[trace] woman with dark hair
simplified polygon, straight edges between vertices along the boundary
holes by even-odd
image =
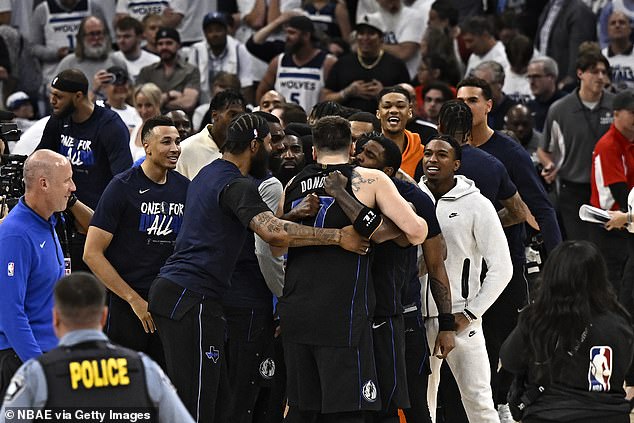
[[[558,246],[551,254],[545,265],[542,277],[536,288],[533,302],[521,312],[517,326],[502,346],[500,356],[503,367],[516,375],[525,375],[524,395],[518,395],[525,406],[522,423],[568,422],[585,423],[628,423],[630,408],[623,388],[626,377],[629,385],[634,381],[631,364],[634,353],[634,334],[631,317],[619,303],[608,281],[605,263],[595,244],[584,241],[567,241]]]

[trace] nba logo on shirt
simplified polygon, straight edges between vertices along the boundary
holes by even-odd
[[[588,376],[589,384],[589,391],[596,392],[606,392],[610,390],[610,379],[612,371],[612,365],[613,361],[612,352],[612,348],[608,346],[593,346],[590,350],[590,364]]]
[[[9,277],[13,277],[14,275],[15,266],[14,262],[9,262],[7,268],[7,274]]]

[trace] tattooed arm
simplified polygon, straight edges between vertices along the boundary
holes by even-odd
[[[428,279],[432,296],[437,306],[439,313],[452,313],[452,308],[451,291],[447,273],[444,264],[443,251],[445,247],[444,237],[440,234],[434,237],[426,239],[422,246],[423,254],[428,270]],[[435,343],[433,355],[444,358],[455,346],[455,331],[442,331],[438,333]]]
[[[335,171],[330,173],[324,180],[324,190],[335,199],[349,219],[354,222],[365,206],[352,196],[345,188],[349,179],[339,171]],[[404,233],[388,218],[382,215],[382,224],[377,228],[372,237],[373,241],[380,243],[400,237]],[[407,242],[404,246],[410,245]]]
[[[349,251],[359,254],[366,254],[370,244],[368,240],[358,235],[351,226],[340,229],[310,227],[286,221],[281,220],[275,217],[272,212],[268,211],[260,213],[254,217],[249,224],[249,228],[256,233],[264,240],[272,246],[282,249],[290,247],[296,247],[320,245],[337,245]]]
[[[357,198],[369,207],[378,206],[384,217],[388,218],[397,225],[399,229],[403,232],[409,242],[413,245],[421,244],[425,239],[427,235],[427,224],[425,220],[417,215],[405,200],[399,193],[394,184],[387,175],[378,170],[356,167],[352,174],[351,185],[354,193]]]
[[[521,198],[518,191],[514,195],[507,199],[499,201],[505,207],[497,212],[503,227],[507,227],[524,222],[527,218],[528,207]]]

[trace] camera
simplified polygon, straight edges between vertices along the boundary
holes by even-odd
[[[0,165],[0,196],[3,196],[9,209],[16,205],[19,199],[24,193],[25,187],[24,189],[23,175],[24,163],[27,158],[25,155],[2,155]]]

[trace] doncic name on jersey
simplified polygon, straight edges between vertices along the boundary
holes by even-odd
[[[149,235],[160,236],[166,236],[173,233],[177,235],[181,226],[184,207],[184,203],[160,202],[148,201],[146,202],[141,202],[141,210],[139,226],[139,231],[145,232]]]

